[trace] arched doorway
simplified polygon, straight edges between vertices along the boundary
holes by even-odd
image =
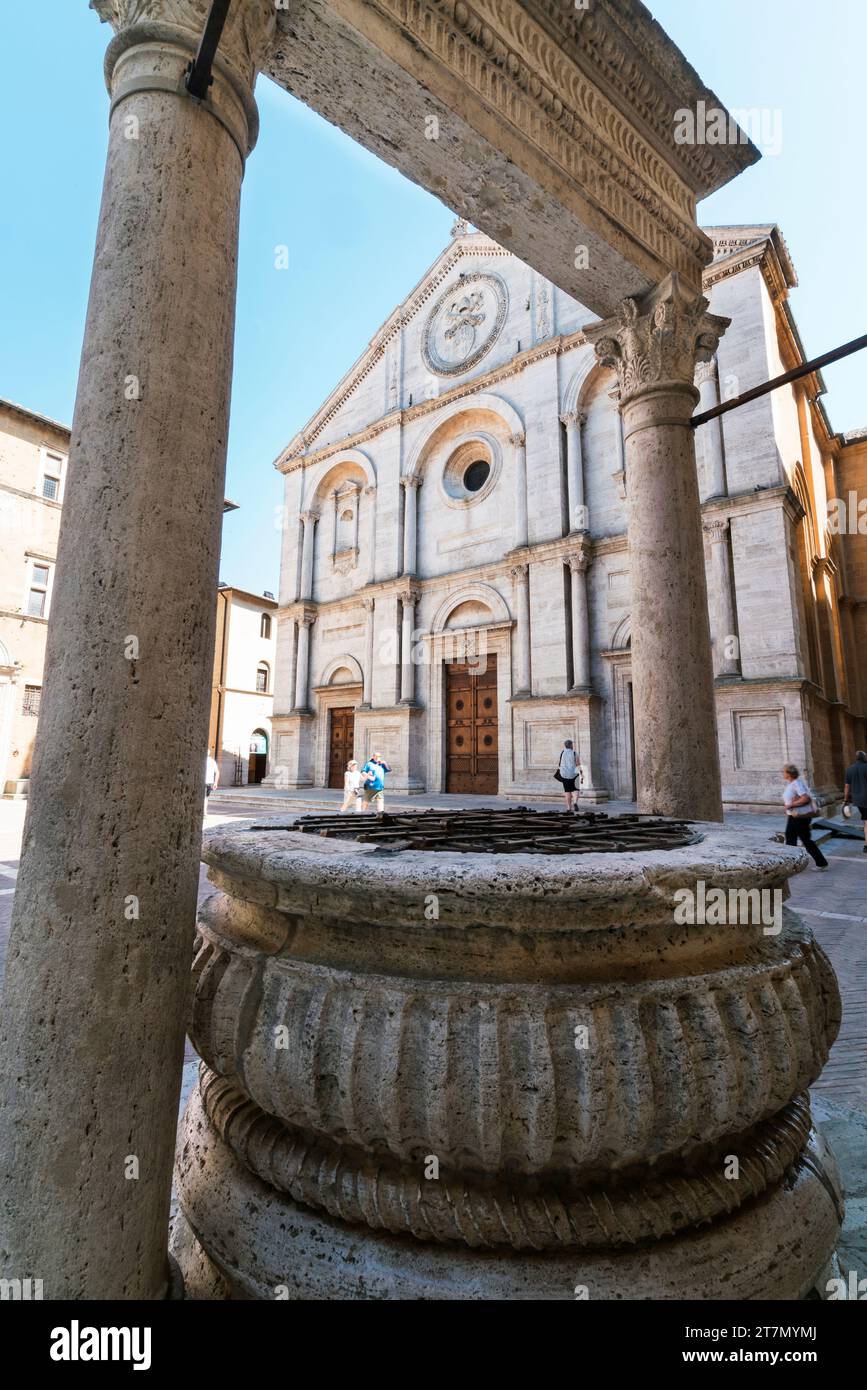
[[[258,784],[262,782],[266,774],[268,747],[268,734],[264,731],[258,728],[251,736],[249,746],[248,777],[248,784]]]

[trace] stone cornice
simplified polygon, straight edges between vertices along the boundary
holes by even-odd
[[[724,183],[757,157],[751,146],[676,146],[672,137],[675,110],[683,108],[686,64],[677,70],[677,100],[648,69],[642,33],[636,48],[618,20],[629,19],[630,0],[596,0],[591,10],[566,9],[565,0],[538,0],[532,11],[510,0],[372,0],[371,6],[447,69],[460,74],[461,83],[509,126],[519,129],[583,195],[598,207],[607,209],[635,242],[650,249],[658,261],[694,281],[696,268],[708,259],[707,241],[693,221],[696,191]],[[692,83],[697,101],[703,97],[721,110],[721,103],[706,89]]]
[[[422,400],[404,409],[391,412],[353,434],[306,453],[293,452],[302,437],[298,435],[275,462],[274,467],[285,474],[322,462],[349,449],[355,449],[393,428],[405,425],[456,401],[489,390],[500,382],[519,374],[529,366],[549,356],[564,354],[584,345],[586,341],[583,331],[551,338],[516,355],[506,364],[442,392],[435,398]],[[307,443],[326,426],[328,420],[323,420],[314,433],[308,426],[302,434]],[[363,378],[359,376],[353,382],[347,396]]]
[[[583,62],[589,63],[594,80],[609,91],[613,101],[639,113],[670,160],[674,151],[697,198],[703,198],[758,159],[758,151],[749,143],[724,148],[724,152],[698,144],[671,147],[671,133],[676,112],[686,102],[694,109],[701,100],[709,107],[722,109],[723,105],[714,92],[705,86],[661,26],[649,16],[645,7],[630,0],[600,0],[584,9],[576,8],[573,0],[538,0],[534,10],[545,23],[545,16],[556,15],[558,37],[566,40],[570,30],[577,33]]]

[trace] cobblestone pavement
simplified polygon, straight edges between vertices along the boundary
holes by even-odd
[[[827,839],[822,847],[832,867],[824,874],[811,867],[791,879],[791,905],[801,911],[829,956],[836,970],[844,1003],[843,1026],[828,1063],[815,1088],[827,1100],[867,1112],[867,859],[858,840]],[[214,813],[207,816],[207,827],[232,819],[292,811],[298,813],[336,809],[342,794],[318,789],[294,794],[233,796],[228,791],[210,803]],[[25,808],[23,803],[0,800],[0,972],[2,976]],[[390,809],[496,805],[505,805],[494,798],[415,797],[411,799],[393,796]],[[773,834],[782,827],[782,817],[727,815],[727,822]],[[184,1082],[185,1095],[194,1082],[195,1055],[187,1043]],[[612,812],[633,809],[628,803],[608,803],[604,810]],[[210,891],[203,865],[200,880],[200,898]],[[554,799],[549,803],[532,803],[540,808],[562,806]]]

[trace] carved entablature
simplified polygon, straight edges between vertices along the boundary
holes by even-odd
[[[743,159],[721,178],[717,146],[687,146],[686,168],[678,170],[671,159],[659,153],[659,144],[673,150],[674,109],[671,96],[656,103],[654,139],[641,129],[633,111],[628,113],[594,81],[598,66],[611,72],[621,58],[619,78],[628,73],[635,94],[653,89],[646,70],[641,73],[642,53],[636,50],[630,69],[624,48],[607,41],[600,56],[597,29],[587,23],[589,11],[571,11],[572,22],[554,36],[547,34],[535,12],[508,0],[377,0],[377,7],[498,111],[505,121],[520,128],[599,205],[655,252],[661,261],[695,280],[696,268],[707,260],[706,241],[694,223],[695,184],[719,186],[743,166]],[[548,2],[547,17],[555,17],[562,8]],[[596,0],[596,8],[604,8],[606,0]]]
[[[692,387],[696,363],[712,357],[730,320],[707,312],[708,302],[704,297],[694,295],[673,276],[668,276],[660,285],[646,295],[623,299],[618,316],[585,329],[588,340],[594,343],[597,357],[602,364],[614,368],[617,373],[622,405],[649,388],[687,384]]]

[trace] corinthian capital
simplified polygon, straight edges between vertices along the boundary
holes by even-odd
[[[276,12],[273,0],[236,0],[230,8],[218,49],[218,57],[235,68],[251,87],[276,30]],[[104,22],[109,22],[118,34],[135,26],[158,25],[188,31],[192,46],[196,48],[211,6],[211,0],[90,0],[90,5]]]
[[[708,301],[685,288],[673,272],[656,287],[644,294],[624,299],[616,316],[584,329],[587,340],[594,344],[598,361],[614,368],[617,374],[622,404],[649,389],[661,386],[693,386],[696,363],[709,361],[731,320],[708,313]]]

